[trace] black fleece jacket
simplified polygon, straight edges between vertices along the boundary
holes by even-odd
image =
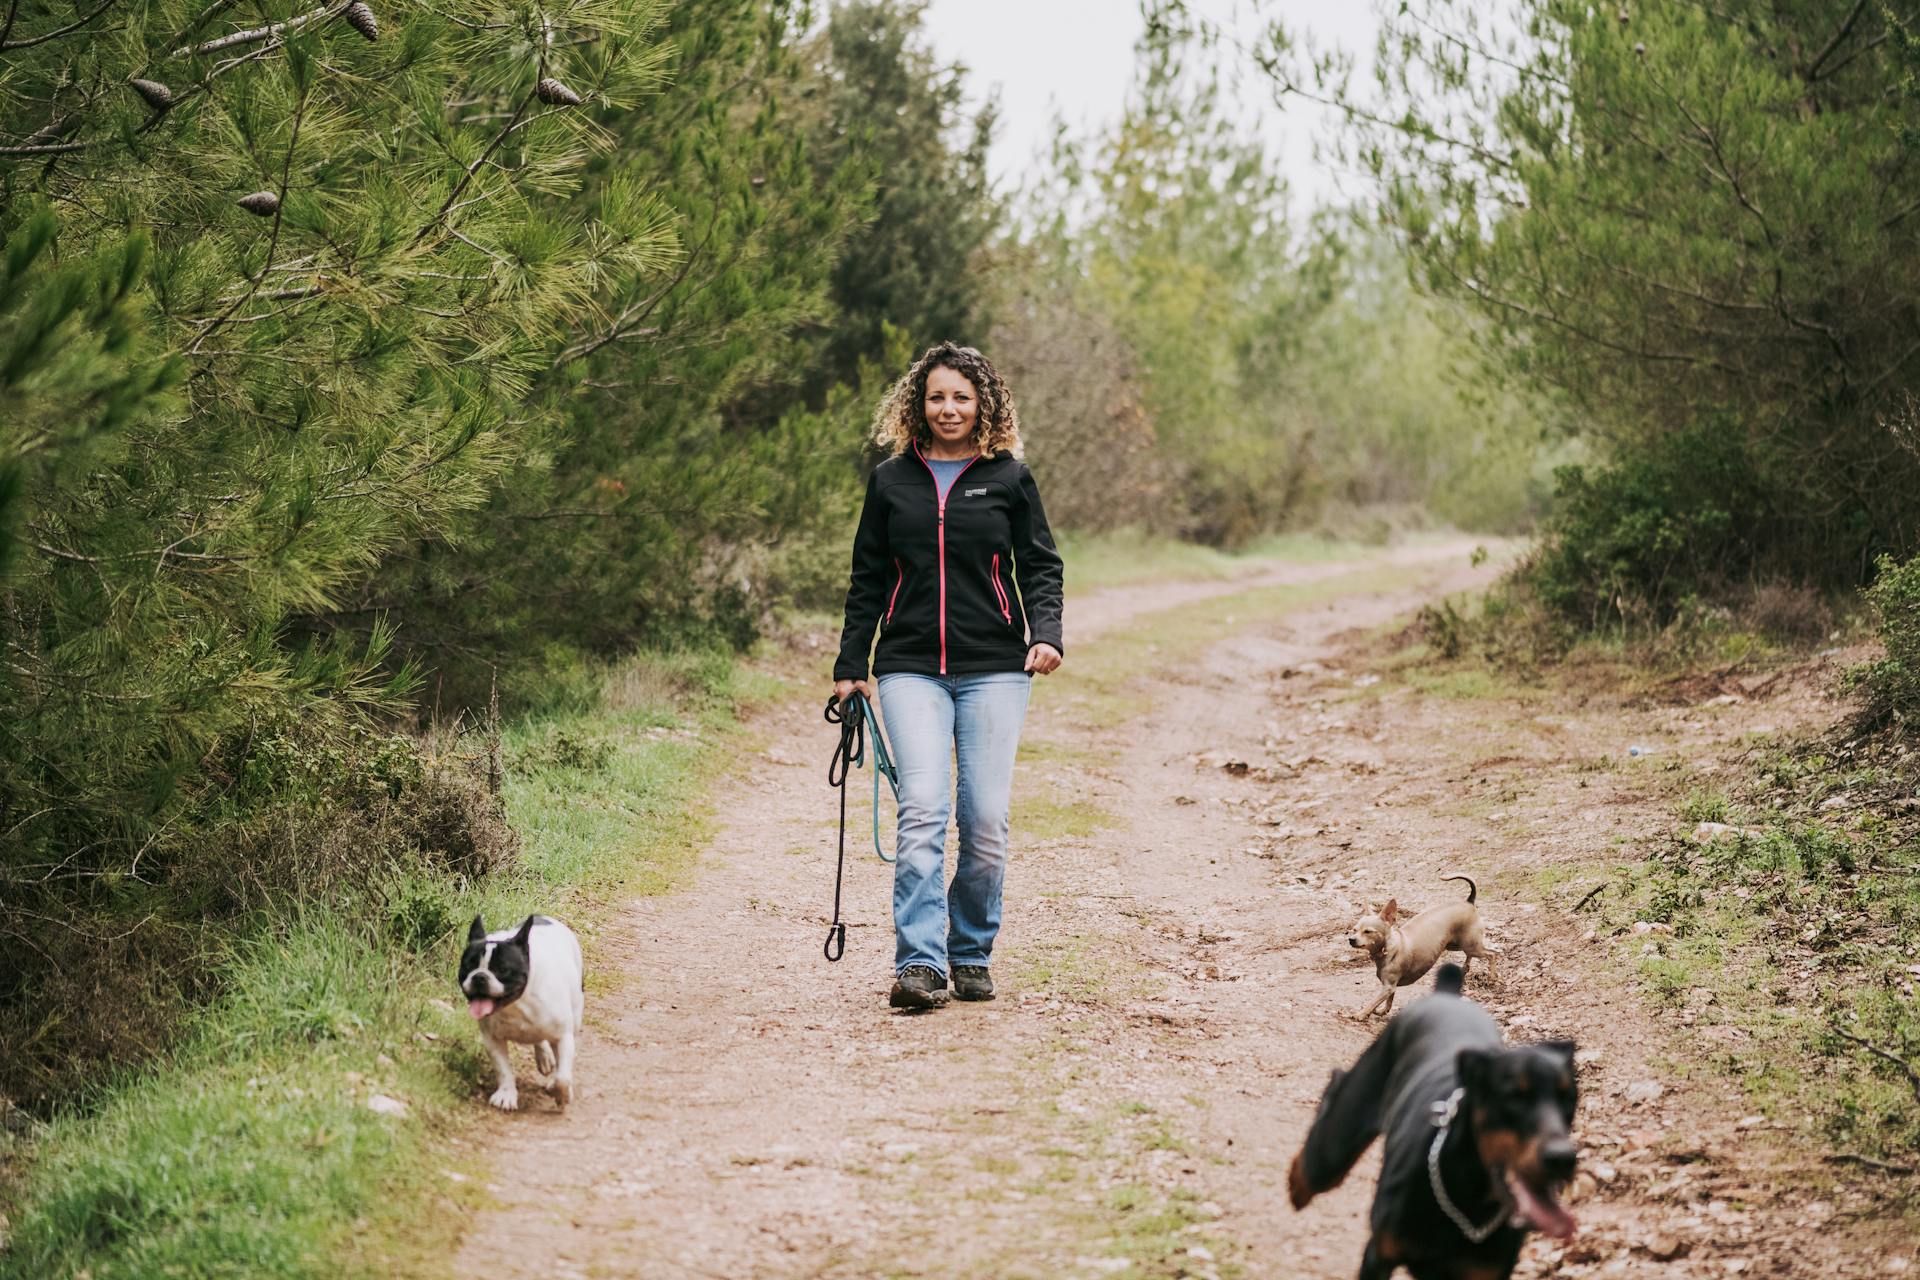
[[[915,448],[882,462],[870,475],[854,544],[844,627],[833,678],[859,680],[868,676],[868,655],[876,626],[881,630],[873,673],[968,674],[1023,670],[1030,643],[1046,643],[1064,652],[1062,637],[1063,569],[1031,472],[1007,451],[975,459],[956,478],[943,505],[931,470]]]

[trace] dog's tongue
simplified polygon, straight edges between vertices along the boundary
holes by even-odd
[[[1569,1213],[1556,1202],[1550,1194],[1543,1196],[1535,1192],[1522,1178],[1510,1176],[1508,1180],[1519,1214],[1535,1229],[1548,1236],[1564,1240],[1572,1237],[1577,1229],[1575,1221]]]
[[[490,998],[472,998],[469,1003],[469,1009],[472,1016],[476,1019],[480,1019],[489,1015],[496,1006],[496,1002]]]

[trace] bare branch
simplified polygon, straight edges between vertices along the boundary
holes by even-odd
[[[26,155],[68,153],[82,150],[92,145],[91,140],[67,143],[32,145],[16,145],[0,146],[0,155]]]
[[[1916,1102],[1920,1104],[1920,1073],[1911,1062],[1893,1053],[1889,1050],[1851,1033],[1836,1025],[1829,1026],[1835,1034],[1899,1068],[1905,1076]]]
[[[347,6],[343,3],[324,6],[284,22],[232,33],[197,45],[177,47],[170,56],[180,58],[202,55],[237,45],[251,43],[298,29],[322,18],[344,12]]]
[[[1849,36],[1866,6],[1866,0],[1855,0],[1855,4],[1834,36],[1808,66],[1803,75],[1804,80],[1812,81],[1818,78],[1820,67],[1840,46]]]
[[[0,40],[0,52],[31,47],[57,39],[86,25],[118,1],[116,0],[102,0],[102,3],[81,18],[66,26],[39,36],[15,41]],[[10,12],[8,24],[9,32],[12,25],[12,15]]]

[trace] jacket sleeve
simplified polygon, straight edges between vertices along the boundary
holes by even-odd
[[[834,679],[864,680],[869,674],[869,660],[875,629],[882,613],[886,592],[886,572],[889,556],[884,503],[878,496],[877,471],[870,474],[853,545],[850,582],[846,599],[843,630],[833,674]]]
[[[1064,655],[1062,631],[1064,575],[1063,562],[1046,519],[1036,483],[1029,469],[1021,466],[1018,503],[1013,514],[1012,533],[1016,578],[1028,623],[1031,643],[1047,643]]]

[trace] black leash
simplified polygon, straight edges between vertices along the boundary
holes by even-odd
[[[852,772],[866,762],[866,730],[871,723],[874,773],[873,808],[873,840],[876,855],[884,862],[893,862],[881,844],[879,825],[880,780],[884,777],[898,799],[898,775],[880,725],[864,695],[856,689],[843,706],[837,698],[829,697],[822,716],[827,722],[840,725],[839,741],[827,771],[830,785],[840,791],[839,833],[833,919],[823,951],[828,962],[838,961],[845,952],[845,926],[840,920],[845,854],[845,826],[848,784]]]
[[[830,761],[828,773],[829,785],[839,790],[839,830],[833,915],[823,952],[827,962],[837,962],[844,954],[846,942],[846,925],[840,920],[845,856],[845,824],[847,801],[847,784],[851,771],[864,761],[866,708],[864,696],[856,690],[843,706],[838,697],[830,696],[824,709],[824,720],[840,725],[839,742]]]

